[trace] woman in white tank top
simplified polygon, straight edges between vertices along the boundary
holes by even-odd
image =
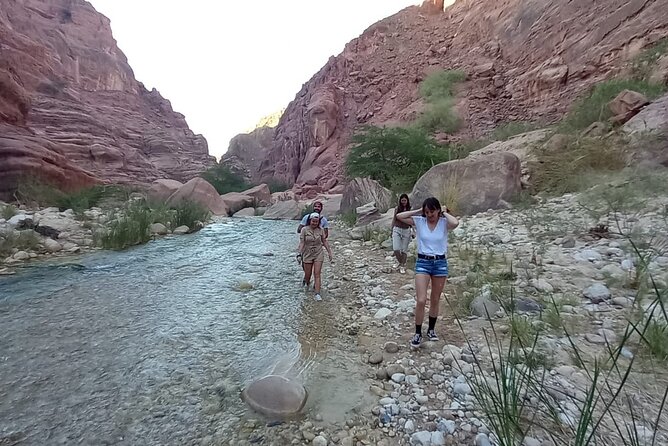
[[[438,341],[438,337],[435,332],[435,326],[441,294],[448,276],[447,250],[448,246],[448,231],[457,227],[459,223],[457,218],[442,210],[440,202],[434,196],[425,200],[421,209],[399,213],[395,216],[398,220],[415,227],[417,234],[417,240],[418,256],[415,268],[416,307],[415,312],[415,334],[411,341],[411,347],[418,348],[422,342],[422,327],[429,283],[431,280],[431,288],[429,318],[427,337],[429,341]]]

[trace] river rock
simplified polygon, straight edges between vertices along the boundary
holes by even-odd
[[[166,226],[161,223],[155,223],[151,224],[150,229],[151,234],[164,235],[168,234],[168,228],[167,230]]]
[[[476,316],[481,317],[488,318],[494,317],[495,313],[501,308],[499,304],[484,296],[479,295],[471,302],[470,307],[471,313]]]
[[[61,251],[63,247],[60,243],[50,238],[48,238],[44,241],[44,245],[47,251],[53,253]]]
[[[238,217],[236,218],[243,217],[250,217],[255,216],[256,211],[253,207],[249,207],[238,211],[233,214],[233,217]]]
[[[375,352],[369,357],[368,362],[371,364],[378,364],[382,362],[383,361],[383,357],[382,353],[378,352]]]
[[[188,226],[183,225],[174,229],[173,234],[178,235],[188,234],[189,230]]]
[[[609,289],[604,284],[600,283],[595,283],[583,290],[583,295],[587,298],[593,303],[600,303],[610,299],[611,293]]]
[[[276,375],[269,375],[250,384],[242,393],[242,398],[255,410],[265,415],[272,417],[285,418],[296,414],[300,412],[307,400],[307,393],[305,388],[298,382]]]

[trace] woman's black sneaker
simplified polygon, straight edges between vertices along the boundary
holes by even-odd
[[[437,335],[434,330],[428,330],[427,333],[427,337],[429,341],[434,342],[438,341],[439,339]]]
[[[420,346],[422,342],[422,336],[423,335],[416,333],[410,342],[411,347],[416,348],[420,347]]]

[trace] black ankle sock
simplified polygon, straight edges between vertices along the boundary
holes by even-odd
[[[421,336],[422,332],[422,327],[421,323],[420,325],[418,325],[416,323],[415,328],[416,326],[415,331],[416,334],[420,334]]]
[[[430,315],[429,320],[429,331],[433,331],[435,329],[435,325],[437,320],[437,317],[431,317]]]

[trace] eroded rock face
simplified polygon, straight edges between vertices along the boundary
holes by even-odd
[[[269,375],[250,384],[242,393],[243,399],[255,410],[267,416],[279,418],[288,418],[299,413],[306,403],[307,397],[306,389],[302,385],[295,381],[276,375]]]
[[[491,209],[495,209],[506,206],[508,202],[521,191],[521,168],[519,158],[510,152],[500,152],[441,163],[432,168],[416,182],[411,195],[411,202],[416,206],[420,206],[425,199],[431,196],[438,198],[442,204],[454,207],[453,211],[463,214],[473,214]]]
[[[81,0],[26,0],[3,2],[0,12],[0,40],[4,49],[0,52],[0,122],[3,137],[0,141],[0,166],[5,167],[6,175],[0,176],[0,194],[6,194],[16,187],[16,178],[30,176],[36,172],[60,170],[66,174],[50,175],[47,179],[65,188],[101,181],[135,184],[147,184],[156,179],[168,177],[186,182],[215,162],[209,155],[206,140],[190,131],[182,114],[173,111],[170,103],[155,90],[149,91],[136,80],[124,54],[118,48],[111,32],[109,20],[97,12],[88,2]],[[16,146],[26,146],[21,153],[17,155]]]
[[[343,167],[352,131],[360,125],[400,125],[414,120],[425,106],[418,94],[419,83],[431,72],[441,69],[462,69],[469,77],[458,95],[456,107],[465,124],[456,138],[479,138],[504,121],[555,121],[565,113],[575,98],[597,82],[618,73],[629,59],[646,46],[668,35],[668,9],[658,2],[614,0],[604,2],[580,1],[481,0],[446,2],[427,0],[425,8],[410,7],[369,27],[360,37],[348,43],[341,54],[333,58],[306,83],[286,109],[276,129],[271,146],[259,168],[263,180],[274,178],[292,184],[297,195],[311,197],[319,191],[329,190],[343,182]]]

